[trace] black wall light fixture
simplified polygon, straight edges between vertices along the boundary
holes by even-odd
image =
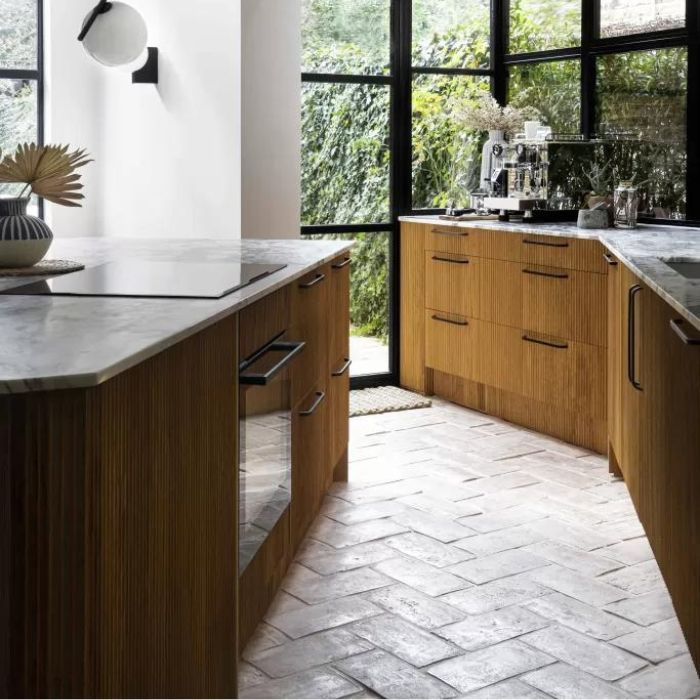
[[[132,73],[132,83],[158,83],[159,73],[159,55],[158,48],[147,46],[148,40],[147,26],[141,14],[128,4],[118,1],[101,0],[86,17],[78,38],[88,54],[100,63],[109,67],[124,66],[134,64],[144,55],[143,65]]]

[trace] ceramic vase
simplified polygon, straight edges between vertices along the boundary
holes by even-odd
[[[41,261],[47,253],[53,241],[53,235],[49,227],[43,220],[27,214],[27,207],[29,200],[25,198],[0,198],[0,268],[14,268],[29,267]]]
[[[490,130],[488,139],[484,145],[482,152],[481,181],[481,186],[486,192],[491,193],[492,189],[493,161],[493,146],[506,143],[504,131],[496,130]]]

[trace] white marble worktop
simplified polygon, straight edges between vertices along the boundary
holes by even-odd
[[[197,262],[238,262],[288,265],[283,269],[228,296],[218,300],[31,296],[0,295],[0,394],[7,394],[95,386],[249,305],[351,249],[353,243],[344,241],[271,240],[247,241],[177,239],[162,240],[77,238],[55,241],[47,258],[79,260],[89,266],[122,260]],[[42,278],[0,278],[0,291]]]
[[[641,225],[635,230],[601,229],[579,229],[575,223],[506,223],[495,221],[452,222],[443,220],[436,216],[413,216],[400,218],[402,222],[473,228],[512,232],[516,234],[534,234],[594,240],[601,242],[607,249],[638,276],[684,318],[700,332],[700,280],[689,280],[664,263],[668,261],[683,261],[700,262],[700,228],[669,226]]]

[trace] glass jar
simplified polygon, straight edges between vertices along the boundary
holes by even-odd
[[[637,189],[631,181],[623,181],[615,188],[614,203],[614,219],[616,228],[625,229],[637,229],[638,221],[639,194]]]

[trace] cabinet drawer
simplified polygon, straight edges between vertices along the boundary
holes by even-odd
[[[482,322],[476,328],[478,339],[479,352],[478,363],[478,382],[505,391],[521,395],[523,391],[523,350],[522,331],[517,328]]]
[[[438,252],[459,254],[466,255],[472,255],[476,254],[478,247],[478,240],[473,231],[471,231],[463,227],[454,226],[436,225],[431,225],[424,226],[425,230],[425,249]]]
[[[351,261],[349,254],[333,261],[330,266],[330,285],[328,329],[329,333],[329,350],[328,355],[329,369],[332,371],[349,356],[350,302],[350,283]]]
[[[605,420],[606,414],[606,379],[607,373],[605,348],[603,348],[535,333],[525,333],[523,337],[523,391],[524,395],[537,401],[552,405],[596,419]]]
[[[526,330],[602,347],[607,347],[607,276],[600,274],[561,268],[545,267],[537,265],[522,266],[522,286],[523,326]]]
[[[429,309],[426,313],[426,366],[439,371],[471,380],[476,380],[478,371],[478,344],[477,325],[473,320],[457,315]]]
[[[474,240],[475,254],[485,258],[489,258],[497,260],[519,262],[521,258],[522,236],[518,233],[506,231],[499,231],[484,229],[475,229],[471,231],[471,235]]]
[[[272,340],[289,330],[291,322],[291,285],[269,295],[239,312],[239,349],[241,361],[246,359],[259,350]]]
[[[528,264],[547,266],[607,274],[607,264],[603,258],[604,248],[596,241],[530,234],[523,234],[521,242],[521,262]]]
[[[522,329],[523,321],[523,302],[522,289],[523,283],[522,264],[515,262],[509,262],[498,260],[480,259],[479,263],[480,291],[480,301],[478,317],[486,321]]]
[[[328,476],[329,484],[332,480],[333,470],[347,451],[349,440],[349,402],[350,380],[350,369],[347,360],[332,370],[328,383],[329,393],[328,402],[329,424],[328,439],[329,445]]]
[[[477,316],[479,301],[479,260],[456,254],[433,251],[426,251],[426,304],[427,308],[469,317]]]

